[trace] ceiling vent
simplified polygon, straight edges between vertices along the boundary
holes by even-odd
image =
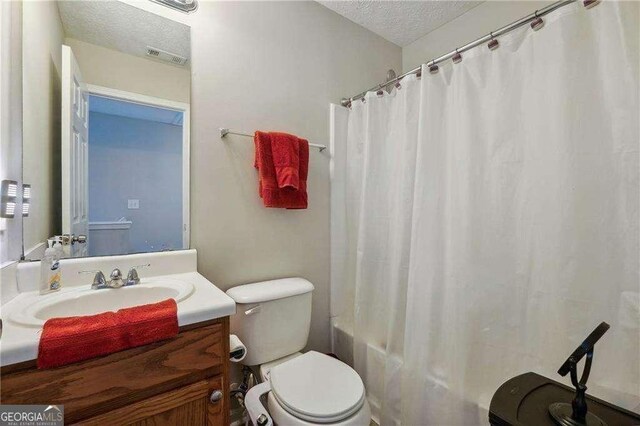
[[[187,58],[153,47],[147,46],[146,51],[146,55],[163,61],[171,63],[175,65],[184,66],[187,62]]]

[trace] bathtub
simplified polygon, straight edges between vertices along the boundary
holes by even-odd
[[[366,386],[367,398],[371,407],[372,419],[380,425],[380,413],[385,392],[385,370],[387,377],[398,379],[388,379],[387,386],[391,388],[385,393],[394,400],[386,401],[386,421],[401,425],[400,411],[400,371],[402,367],[402,359],[395,357],[388,360],[385,349],[380,345],[372,343],[366,343],[366,371],[358,371]],[[471,417],[477,419],[477,424],[487,424],[490,400],[490,396],[482,401],[461,400],[459,396],[453,395],[443,383],[435,378],[426,377],[426,386],[434,391],[434,399],[443,398],[456,398],[460,407],[464,407],[464,411]],[[332,351],[339,359],[353,367],[353,327],[351,323],[339,317],[332,317],[331,322],[331,345]]]

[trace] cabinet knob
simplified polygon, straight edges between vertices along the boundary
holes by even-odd
[[[210,397],[210,401],[211,403],[215,403],[219,401],[223,398],[223,394],[222,391],[218,390],[214,390],[211,394]]]

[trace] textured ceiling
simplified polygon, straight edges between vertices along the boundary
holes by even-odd
[[[481,3],[480,1],[446,0],[416,1],[352,0],[333,1],[329,0],[317,0],[319,3],[367,29],[402,47],[407,45],[444,24],[452,20]]]
[[[149,58],[146,54],[146,47],[151,46],[185,57],[190,60],[190,27],[180,23],[114,0],[108,1],[58,1],[58,7],[65,34],[68,37],[120,51],[129,54]]]

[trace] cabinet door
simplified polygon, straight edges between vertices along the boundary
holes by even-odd
[[[209,426],[227,426],[229,422],[229,395],[222,375],[213,378],[208,381],[208,388],[206,400],[207,422],[201,424],[205,424]]]
[[[224,397],[216,401],[211,400],[211,393],[217,390],[226,395],[222,387],[223,381],[221,375],[210,379],[205,380],[134,403],[101,415],[90,418],[76,424],[81,425],[115,425],[148,426],[224,426],[225,412]]]

